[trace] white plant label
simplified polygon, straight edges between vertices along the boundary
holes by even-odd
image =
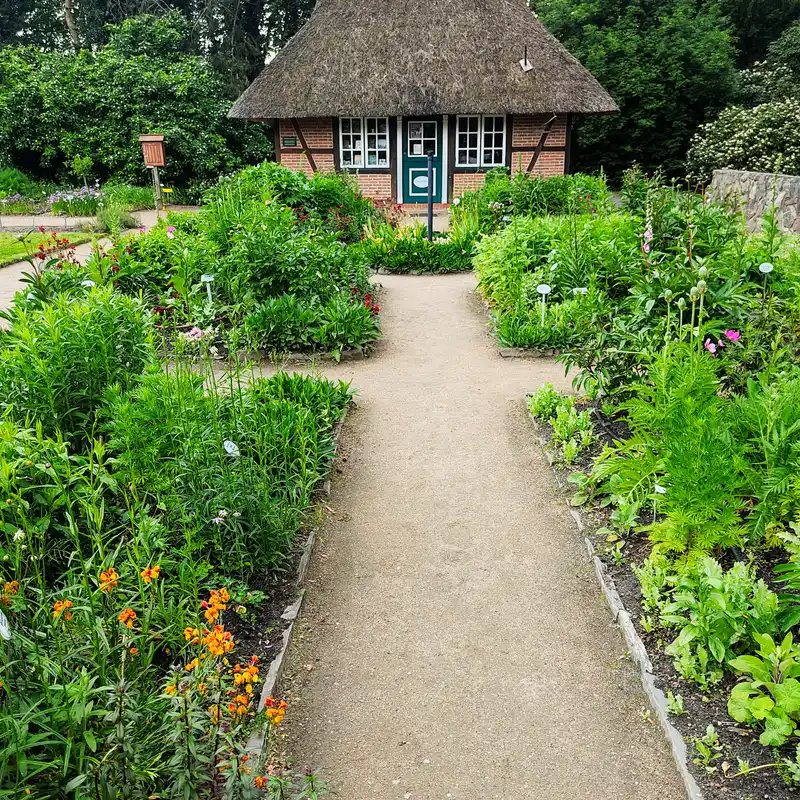
[[[223,446],[227,454],[235,458],[240,456],[240,451],[237,445],[233,442],[229,440],[224,440]]]
[[[0,637],[7,641],[11,639],[11,630],[10,625],[8,620],[2,611],[0,611]]]

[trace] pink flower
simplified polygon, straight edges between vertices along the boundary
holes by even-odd
[[[735,330],[725,330],[724,335],[731,341],[739,341],[741,338],[741,333]]]
[[[206,334],[204,330],[196,326],[183,334],[184,339],[189,340],[199,340],[204,338]]]
[[[706,340],[704,346],[707,351],[713,355],[715,355],[717,351],[717,345],[715,344],[710,340]]]
[[[168,226],[167,229],[167,237],[170,239],[174,239],[174,233],[176,229],[176,228],[172,226]]]

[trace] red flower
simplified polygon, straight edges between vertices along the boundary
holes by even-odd
[[[42,233],[46,232],[45,231],[45,227],[44,225],[40,225],[39,227],[39,231]]]

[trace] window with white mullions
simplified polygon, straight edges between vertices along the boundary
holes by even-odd
[[[505,165],[506,121],[504,116],[471,116],[458,116],[457,125],[456,150],[456,165],[462,167],[488,167],[501,166]]]
[[[504,164],[505,160],[505,117],[499,116],[487,116],[483,118],[483,149],[482,162],[484,166],[499,166]]]
[[[457,135],[457,153],[456,164],[462,166],[479,166],[480,116],[462,116],[458,118]]]
[[[389,144],[389,129],[388,118],[382,117],[342,117],[340,121],[340,165],[344,168],[388,168],[390,155]]]

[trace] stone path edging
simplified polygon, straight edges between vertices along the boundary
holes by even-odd
[[[504,358],[518,358],[527,359],[550,358],[560,355],[561,351],[553,349],[521,348],[522,347],[500,347],[498,351],[500,356]]]
[[[270,663],[260,694],[257,711],[262,712],[267,698],[274,697],[281,678],[292,639],[294,624],[299,616],[305,594],[305,580],[316,537],[316,531],[312,528],[305,540],[302,548],[295,579],[295,587],[299,590],[296,598],[284,611],[280,618],[289,623],[282,634],[282,642],[280,650]],[[263,726],[253,730],[248,739],[246,749],[249,753],[259,757],[263,755],[263,747],[267,737],[269,723],[265,722]],[[335,456],[331,464],[331,470],[339,451],[339,446],[343,428],[348,412],[346,408],[344,414],[334,427]],[[327,475],[321,486],[321,492],[325,497],[330,497],[330,479]]]
[[[608,574],[605,564],[596,554],[593,543],[585,533],[586,528],[579,512],[569,505],[569,500],[565,498],[565,502],[579,532],[583,536],[589,557],[593,563],[597,580],[612,613],[613,621],[620,627],[632,658],[638,667],[642,686],[650,704],[668,741],[677,770],[683,782],[688,800],[703,800],[703,795],[688,766],[688,749],[682,735],[671,723],[667,709],[667,701],[664,692],[656,685],[651,661],[644,644],[636,630],[631,617],[617,591],[613,578]],[[555,460],[547,445],[546,439],[538,434],[538,441],[561,491],[567,487],[555,466]]]

